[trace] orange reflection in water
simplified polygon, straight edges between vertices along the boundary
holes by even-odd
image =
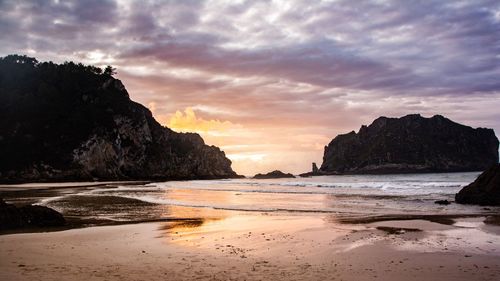
[[[255,198],[258,194],[247,194],[243,196],[242,193],[229,191],[217,191],[197,189],[179,189],[171,189],[165,192],[164,199],[178,203],[187,206],[201,207],[202,206],[211,206],[220,209],[235,207],[239,207],[252,206],[258,203],[258,198]]]
[[[252,209],[269,206],[277,207],[288,199],[299,200],[293,195],[285,195],[269,199],[269,196],[257,193],[241,193],[230,191],[195,190],[176,188],[165,192],[164,199],[188,206],[177,206],[173,205],[163,206],[164,210],[162,217],[169,218],[170,221],[163,223],[159,230],[166,243],[187,247],[195,247],[199,249],[224,250],[226,254],[229,248],[236,245],[240,248],[246,248],[251,245],[254,252],[262,250],[271,251],[273,242],[290,240],[291,234],[295,235],[305,230],[316,229],[325,229],[325,225],[331,225],[331,222],[327,221],[324,214],[254,211],[240,211],[220,209],[216,206],[232,206],[244,209],[248,207]],[[330,233],[326,237],[334,236]]]

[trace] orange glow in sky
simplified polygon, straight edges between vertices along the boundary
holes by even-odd
[[[310,146],[310,141],[319,138],[325,142],[328,138],[319,136],[299,136],[295,139],[291,139],[281,147],[277,147],[274,143],[283,136],[272,133],[265,133],[263,128],[261,132],[255,129],[249,129],[240,124],[233,123],[227,120],[207,119],[197,116],[196,112],[191,107],[187,107],[183,111],[179,110],[167,117],[162,115],[158,118],[164,122],[162,124],[178,132],[194,132],[200,134],[207,144],[219,146],[225,152],[227,157],[231,160],[233,169],[242,174],[249,176],[269,170],[280,169],[292,170],[296,173],[307,171],[301,168],[303,159],[307,159],[307,155],[301,155],[297,157],[290,158],[289,156],[299,152],[290,153],[294,145],[298,145],[299,149],[306,149],[306,152],[315,157],[324,147],[318,142]],[[294,170],[289,164],[297,165]]]
[[[187,107],[184,112],[177,110],[170,118],[166,126],[176,131],[181,132],[194,132],[202,134],[214,135],[218,136],[222,136],[226,133],[232,128],[241,127],[235,125],[228,121],[212,120],[206,120],[197,117],[195,113],[191,107]]]

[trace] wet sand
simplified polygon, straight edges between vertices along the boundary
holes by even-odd
[[[169,222],[94,227],[44,233],[0,235],[0,280],[469,280],[500,280],[500,226],[483,224],[484,218],[458,218],[453,225],[437,223],[424,220],[396,220],[357,224],[337,223],[334,217],[326,216],[233,213],[229,216]]]

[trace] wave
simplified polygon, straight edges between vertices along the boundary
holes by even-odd
[[[81,193],[79,194],[93,194],[104,193],[125,192],[161,192],[165,190],[165,188],[155,186],[143,185],[139,185],[137,186],[121,186],[105,188],[99,188],[91,190]]]
[[[254,180],[250,179],[244,180],[229,180],[223,181],[219,180],[199,181],[171,182],[157,183],[156,186],[177,186],[188,185],[192,186],[221,185],[261,186],[279,186],[302,187],[321,187],[332,188],[355,187],[380,188],[389,184],[395,187],[437,187],[462,186],[472,182],[468,179],[451,181],[447,178],[433,180],[431,179],[420,178],[410,179],[395,179],[391,178],[383,179],[380,178],[363,180],[352,178],[351,180],[345,181],[340,181],[337,179],[330,181],[320,181],[317,179],[313,179],[305,181],[297,181],[292,179],[268,180]]]
[[[79,195],[106,195],[129,196],[144,196],[149,194],[151,198],[165,197],[166,192],[177,190],[188,190],[204,192],[225,192],[236,193],[236,195],[245,194],[268,194],[268,196],[277,195],[321,195],[345,198],[352,197],[361,197],[367,199],[381,199],[390,197],[393,199],[416,196],[434,199],[453,195],[460,189],[460,185],[455,185],[451,184],[445,185],[431,185],[425,188],[406,188],[386,184],[374,187],[325,187],[321,186],[299,187],[292,187],[288,186],[283,188],[263,185],[251,188],[247,186],[219,186],[215,185],[197,186],[165,186],[151,187],[139,186],[135,187],[101,188],[79,193]],[[42,200],[42,202],[49,202],[54,200],[58,200],[58,196]]]
[[[176,182],[159,184],[155,187],[144,186],[142,187],[131,187],[115,189],[116,191],[133,192],[143,191],[160,192],[167,190],[189,190],[212,191],[227,192],[250,193],[277,194],[356,194],[360,195],[367,194],[419,195],[424,195],[433,193],[446,194],[454,194],[466,183],[450,182],[384,182],[356,183],[348,182],[344,183],[308,182],[276,182],[272,183],[268,182],[255,183],[243,182],[227,182],[223,183],[210,181],[193,183],[189,182],[182,183]],[[105,188],[104,191],[99,190],[95,192],[107,192]]]

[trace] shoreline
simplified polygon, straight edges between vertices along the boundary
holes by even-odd
[[[153,182],[151,181],[94,181],[62,181],[60,182],[30,182],[11,184],[0,184],[0,191],[18,191],[41,190],[57,189],[70,188],[93,187],[125,185],[133,185],[148,184]]]
[[[420,280],[424,279],[457,280],[496,280],[500,275],[500,250],[495,246],[500,244],[500,226],[484,226],[477,218],[458,219],[455,226],[420,220],[398,220],[358,224],[341,224],[333,222],[326,217],[310,216],[281,216],[246,214],[239,213],[225,218],[193,221],[162,222],[90,227],[45,233],[32,233],[0,235],[1,260],[0,267],[0,279],[7,280],[179,280],[262,280]],[[403,229],[418,229],[421,231],[407,231]],[[400,231],[392,232],[387,229],[395,229]]]
[[[423,196],[405,200],[406,195],[395,192],[362,193],[366,190],[363,186],[357,186],[352,193],[346,188],[350,183],[340,183],[338,189],[335,182],[311,181],[298,186],[296,182],[278,181],[263,182],[254,187],[251,179],[241,183],[228,181],[229,187],[218,183],[215,187],[210,181],[202,182],[181,181],[166,183],[124,182],[36,183],[18,185],[0,186],[0,196],[13,205],[37,204],[53,208],[63,213],[68,222],[67,226],[55,230],[81,228],[105,225],[117,225],[154,222],[163,222],[204,218],[207,213],[236,213],[261,214],[266,213],[283,216],[328,216],[337,223],[346,224],[364,224],[392,220],[424,220],[446,224],[452,224],[455,218],[469,218],[488,217],[487,223],[500,226],[499,207],[470,207],[458,204],[447,206],[434,205],[434,200],[449,196],[437,193],[429,198]],[[51,231],[51,229],[11,230],[7,233]],[[460,178],[444,183],[444,187],[455,186],[454,181],[460,182]],[[439,185],[443,177],[434,177],[432,185]],[[380,185],[387,185],[386,181],[373,185],[380,191]],[[410,181],[409,186],[421,184],[418,177],[414,183]],[[370,209],[356,208],[366,203]],[[352,181],[355,186],[360,183]],[[408,210],[404,208],[413,204]],[[336,190],[344,190],[336,194]],[[301,205],[301,200],[307,204]]]
[[[12,185],[46,184],[77,183],[146,183],[157,182],[180,181],[207,180],[215,180],[234,179],[247,178],[246,176],[237,174],[235,175],[209,175],[205,176],[183,177],[160,177],[138,178],[101,178],[97,179],[87,178],[69,177],[65,178],[65,177],[60,178],[56,177],[52,178],[22,179],[14,179],[4,178],[0,180],[0,187]]]
[[[157,182],[188,181],[204,180],[208,181],[213,180],[222,180],[241,179],[256,180],[279,179],[281,178],[255,178],[251,175],[240,175],[239,174],[232,176],[214,176],[184,177],[161,177],[129,179],[126,178],[122,179],[106,179],[106,178],[94,180],[86,178],[82,179],[78,178],[41,178],[36,180],[8,179],[3,179],[0,183],[0,188],[3,188],[11,186],[34,185],[42,185],[63,184],[67,183],[76,184],[74,187],[83,186],[96,186],[110,184],[144,184]],[[356,172],[330,172],[326,171],[316,172],[308,172],[293,174],[295,179],[320,177],[329,176],[363,176],[404,175],[417,175],[461,173],[475,173],[479,174],[485,171],[483,170],[471,170],[465,169],[451,170],[437,169],[435,170],[413,170],[403,171],[397,170],[392,172],[390,171],[378,171],[372,172],[368,171]]]

